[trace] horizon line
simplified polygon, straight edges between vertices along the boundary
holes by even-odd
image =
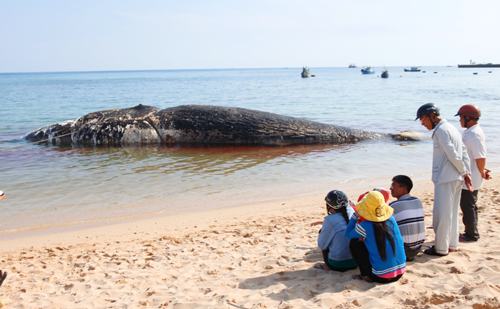
[[[214,70],[254,70],[277,69],[301,69],[302,67],[317,68],[348,68],[348,66],[331,66],[333,67],[325,66],[301,66],[297,67],[271,67],[263,68],[265,67],[256,68],[207,68],[185,69],[133,69],[111,70],[86,70],[64,71],[29,71],[7,72],[0,72],[0,74],[33,74],[56,73],[101,73],[124,72],[140,72],[163,71],[191,71]],[[355,68],[367,66],[375,67],[407,67],[405,66],[388,66],[382,65],[378,66],[368,65],[360,65]],[[428,67],[451,67],[459,65],[425,65]],[[412,67],[415,65],[407,66],[408,67]],[[423,67],[422,65],[417,67]]]

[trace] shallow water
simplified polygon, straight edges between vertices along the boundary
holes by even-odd
[[[43,144],[30,145],[0,152],[0,189],[6,192],[7,198],[2,201],[3,218],[0,233],[30,228],[155,213],[171,213],[175,211],[194,211],[211,207],[224,207],[277,197],[327,191],[338,186],[374,178],[388,179],[400,173],[422,177],[430,174],[432,144],[429,140],[421,142],[368,141],[353,144],[261,147],[73,147],[61,147]],[[427,73],[406,73],[399,68],[389,68],[390,79],[382,79],[374,75],[361,75],[359,69],[337,68],[310,68],[316,78],[300,79],[300,69],[257,69],[112,72],[0,74],[0,149],[28,144],[20,137],[27,132],[48,124],[75,118],[97,110],[128,107],[143,104],[164,108],[185,104],[207,104],[248,108],[283,114],[306,119],[384,133],[412,130],[431,136],[414,118],[416,110],[422,103],[435,102],[441,107],[443,116],[459,128],[457,117],[452,117],[461,105],[473,103],[481,107],[483,114],[480,123],[486,135],[489,154],[487,167],[500,167],[500,144],[497,140],[500,91],[500,69],[463,69],[444,67],[422,67]]]

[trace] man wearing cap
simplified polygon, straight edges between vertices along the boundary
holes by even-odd
[[[404,241],[404,247],[407,261],[412,261],[416,255],[420,252],[422,245],[426,238],[423,207],[422,203],[418,198],[414,197],[409,194],[414,185],[411,178],[405,175],[398,175],[393,177],[390,188],[392,196],[398,200],[388,204],[395,210],[393,215],[398,225]]]
[[[429,130],[434,130],[432,135],[433,143],[433,156],[432,179],[434,186],[433,227],[435,234],[435,245],[425,250],[425,254],[440,256],[445,256],[450,252],[454,252],[458,250],[459,235],[459,225],[458,212],[460,200],[462,184],[465,184],[470,191],[473,191],[470,175],[470,169],[469,160],[466,149],[462,141],[460,134],[456,128],[445,119],[441,117],[439,108],[433,103],[428,103],[421,106],[417,112],[417,116],[415,120],[420,119],[422,125]]]
[[[462,186],[460,205],[463,215],[463,222],[465,226],[465,232],[458,237],[461,242],[477,241],[479,238],[479,233],[477,228],[478,218],[477,199],[479,190],[482,186],[483,179],[491,179],[488,169],[485,169],[486,159],[486,154],[485,137],[483,132],[478,123],[481,113],[479,107],[469,104],[461,107],[455,116],[460,116],[460,123],[462,127],[467,129],[463,132],[462,140],[465,145],[470,160],[472,185],[474,190],[473,192],[469,191],[465,185]]]

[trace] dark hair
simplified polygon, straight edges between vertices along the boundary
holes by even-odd
[[[347,214],[347,209],[346,207],[342,207],[338,209],[333,209],[327,202],[326,205],[328,215],[332,214],[331,210],[335,210],[333,211],[342,214],[347,224],[349,223],[349,218]]]
[[[409,177],[405,175],[396,175],[398,176],[394,176],[392,180],[393,181],[401,185],[401,186],[406,188],[408,193],[410,193],[410,192],[413,187],[413,183],[410,177]]]
[[[383,261],[385,261],[387,257],[386,254],[386,244],[385,239],[387,238],[391,246],[395,256],[396,254],[395,247],[395,243],[386,223],[388,221],[383,221],[385,222],[373,222],[374,231],[376,243],[377,245],[378,251]]]

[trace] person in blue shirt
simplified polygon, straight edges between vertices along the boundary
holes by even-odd
[[[329,192],[325,198],[326,204],[327,215],[322,223],[323,225],[318,237],[318,247],[322,250],[324,263],[318,263],[313,267],[319,269],[340,271],[342,272],[357,268],[357,264],[352,257],[349,248],[349,240],[345,237],[345,232],[350,215],[352,215],[352,209],[349,205],[349,200],[345,192],[334,190]],[[316,222],[310,225],[322,224],[320,222]]]
[[[384,197],[379,191],[370,191],[356,206],[356,212],[351,218],[345,232],[345,236],[351,240],[349,245],[352,256],[358,265],[360,270],[361,275],[354,275],[353,279],[364,280],[368,282],[389,283],[399,280],[405,271],[406,267],[406,258],[403,239],[400,232],[398,225],[393,216],[394,209],[389,206],[385,203]]]

